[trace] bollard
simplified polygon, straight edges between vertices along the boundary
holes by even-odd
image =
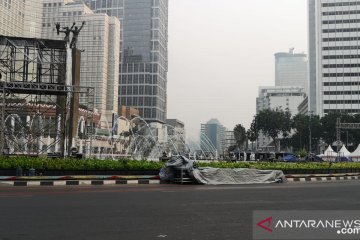
[[[36,169],[33,168],[29,169],[29,176],[35,176],[35,170]]]
[[[22,168],[20,167],[19,166],[16,170],[16,176],[22,176]]]

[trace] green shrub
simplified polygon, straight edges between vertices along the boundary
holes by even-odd
[[[44,157],[37,158],[24,156],[19,156],[15,157],[0,157],[0,169],[15,169],[19,167],[26,169],[34,168],[40,170],[117,170],[158,170],[164,166],[164,163],[144,160],[140,161],[126,159],[116,160],[110,160],[88,159],[84,160],[74,159],[52,159]],[[198,162],[197,165],[201,167],[230,168],[253,168],[266,170],[270,169],[285,170],[321,170],[351,169],[360,169],[360,163],[349,163],[345,162],[341,163],[299,163],[267,162],[216,162],[202,163]]]
[[[227,168],[253,168],[265,170],[271,170],[269,169],[280,170],[299,170],[297,169],[304,170],[324,170],[331,169],[329,170],[342,169],[360,169],[360,163],[349,163],[345,162],[341,163],[306,163],[308,162],[300,163],[292,163],[274,162],[276,163],[270,162],[239,162],[235,163],[223,162],[214,162],[210,163],[198,163],[198,166],[204,167]]]
[[[103,170],[156,170],[160,169],[163,165],[163,163],[150,161],[145,161],[127,160],[123,159],[119,160],[110,160],[88,159],[84,160],[74,159],[61,159],[39,158],[19,156],[20,157],[0,157],[0,169],[15,169],[19,167],[26,169],[34,168],[40,170]]]
[[[294,154],[297,156],[300,156],[302,158],[306,157],[308,153],[305,149],[302,149],[298,151]]]

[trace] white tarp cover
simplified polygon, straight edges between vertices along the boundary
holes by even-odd
[[[359,162],[360,160],[360,143],[357,148],[354,152],[350,154],[350,156],[354,162]]]
[[[191,177],[198,182],[204,184],[214,185],[237,184],[248,184],[265,183],[286,182],[286,178],[282,171],[278,170],[268,170],[246,169],[231,169],[209,168],[199,168],[194,165],[194,161],[190,160],[183,156],[174,156],[169,160],[167,161],[165,165],[160,171],[159,175],[161,180],[170,181],[174,180],[175,175],[175,171],[182,169],[188,173],[190,177]]]
[[[271,183],[286,182],[286,178],[281,170],[262,170],[241,168],[237,169],[231,169],[209,168],[194,168],[191,174],[199,183],[211,185],[241,184]]]
[[[339,152],[340,154],[340,156],[345,157],[349,157],[351,153],[349,152],[345,146],[344,144]]]
[[[175,177],[175,171],[179,171],[182,169],[187,171],[188,173],[191,172],[194,166],[194,161],[190,160],[183,156],[172,156],[165,164],[165,166],[160,170],[159,175],[161,180],[168,181],[173,181]]]

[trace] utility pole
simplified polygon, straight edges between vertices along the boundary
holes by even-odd
[[[314,112],[310,111],[309,112],[309,154],[311,154],[312,148],[312,136],[311,127],[312,113]]]
[[[340,147],[341,137],[341,119],[339,118],[337,118],[336,126],[337,140],[337,153],[339,154]]]

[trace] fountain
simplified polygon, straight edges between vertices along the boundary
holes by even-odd
[[[169,125],[149,123],[139,116],[132,119],[128,119],[124,117],[118,117],[114,119],[114,123],[110,123],[105,119],[98,121],[96,129],[90,140],[86,134],[86,119],[80,116],[77,127],[77,137],[74,139],[72,147],[76,147],[79,154],[84,154],[85,157],[95,157],[101,159],[109,158],[107,159],[129,158],[140,160],[144,159],[157,161],[165,155],[169,157],[175,155],[184,155],[192,159],[216,159],[216,149],[205,135],[201,144],[192,141],[186,142],[182,133],[178,133],[174,127]],[[10,154],[24,154],[29,155],[48,154],[59,151],[61,138],[61,116],[46,118],[39,113],[32,116],[27,116],[15,114],[11,114],[6,117],[5,121],[7,132],[5,135],[6,142]]]
[[[114,118],[114,122],[111,128],[110,123],[106,121],[103,127],[103,131],[98,130],[96,135],[94,136],[99,142],[102,138],[102,143],[98,142],[93,143],[94,146],[101,146],[107,148],[109,152],[105,154],[99,151],[94,154],[97,158],[110,158],[115,159],[121,157],[130,157],[137,160],[147,159],[148,160],[157,160],[165,154],[168,156],[177,155],[185,155],[192,159],[200,158],[200,156],[205,159],[217,159],[217,152],[215,148],[211,143],[209,139],[205,136],[201,148],[199,144],[189,143],[188,145],[185,141],[183,134],[177,133],[175,127],[165,124],[161,125],[152,123],[149,123],[142,118],[138,116],[137,117],[130,119],[123,117]],[[123,121],[123,128],[119,128],[119,121]],[[118,151],[120,147],[123,151]]]

